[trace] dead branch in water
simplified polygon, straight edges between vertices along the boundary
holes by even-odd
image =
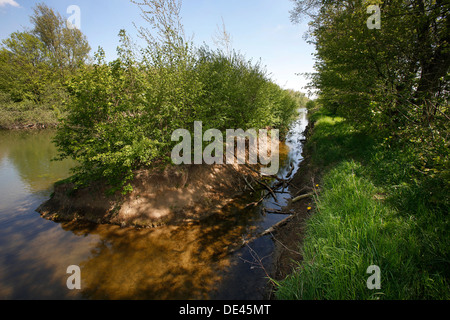
[[[272,255],[272,254],[262,258],[260,258],[256,251],[253,249],[247,244],[251,257],[252,255],[253,261],[251,261],[244,259],[240,257],[240,258],[243,262],[248,263],[252,265],[251,269],[257,268],[261,269],[265,273],[267,278],[271,281],[273,286],[276,286],[277,284],[270,276],[265,267],[264,268],[263,260],[268,257]]]
[[[270,195],[270,193],[265,193],[259,200],[251,203],[247,204],[245,208],[247,208],[253,206],[255,207],[259,205],[266,197]]]
[[[247,240],[244,240],[241,245],[229,251],[229,255],[237,251],[243,247],[246,246],[252,242],[262,237],[273,233],[277,231],[277,229],[283,226],[289,222],[294,216],[295,215],[290,215],[290,216],[277,223],[271,227]]]
[[[293,163],[291,161],[290,166],[290,170],[286,176],[288,180],[290,177],[291,177],[295,167]]]
[[[312,190],[314,189],[308,186],[304,186],[304,187],[300,189],[300,188],[294,186],[297,190],[298,190],[296,196],[300,195],[300,193],[301,193],[308,190]],[[292,184],[291,185],[293,186]]]
[[[278,202],[278,199],[277,199],[275,194],[273,190],[265,183],[257,179],[255,179],[257,183],[258,183],[264,187],[269,191],[276,202]]]
[[[300,201],[300,200],[308,198],[313,196],[314,194],[312,191],[311,193],[305,194],[297,197],[292,200],[292,204],[293,203]]]
[[[255,236],[245,241],[244,240],[243,246],[244,246],[254,241],[259,238],[275,232],[278,228],[284,225],[290,221],[294,216],[295,215],[290,215],[290,216],[286,218],[269,228]]]
[[[253,206],[255,207],[259,205],[264,199],[267,195],[264,195],[263,197],[258,200],[258,201],[247,204],[245,208],[247,208]]]
[[[274,214],[287,215],[291,215],[292,213],[293,212],[288,212],[280,210],[272,209],[262,208],[263,212],[268,213]]]

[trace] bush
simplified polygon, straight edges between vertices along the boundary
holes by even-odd
[[[125,32],[120,31],[122,45],[118,48],[119,58],[111,63],[105,63],[102,49],[96,54],[97,62],[92,66],[85,66],[69,84],[71,98],[67,116],[62,122],[55,139],[61,158],[72,157],[80,164],[75,169],[75,181],[82,186],[96,180],[104,180],[112,186],[112,190],[130,191],[129,180],[133,178],[133,172],[138,168],[170,163],[170,153],[175,144],[170,138],[175,129],[186,129],[193,132],[194,121],[202,121],[205,129],[257,129],[270,127],[280,129],[281,134],[286,133],[290,122],[296,114],[297,105],[291,95],[269,80],[260,64],[254,64],[235,53],[229,56],[219,51],[211,51],[205,48],[195,49],[186,44],[176,46],[172,43],[146,48],[143,59],[139,60],[130,48],[130,42]]]

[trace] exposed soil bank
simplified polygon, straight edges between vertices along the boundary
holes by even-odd
[[[125,196],[118,193],[109,197],[105,195],[106,186],[99,184],[94,184],[84,189],[80,189],[73,192],[73,184],[57,184],[52,197],[37,209],[41,216],[52,221],[87,221],[102,224],[115,224],[123,226],[148,227],[156,227],[166,225],[178,224],[194,220],[200,220],[213,214],[248,189],[247,181],[252,181],[256,173],[244,166],[232,165],[190,165],[188,166],[169,166],[165,169],[144,170],[137,172],[135,178],[132,182],[133,192]]]

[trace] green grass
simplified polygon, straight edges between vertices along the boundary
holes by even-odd
[[[65,107],[61,96],[54,99],[48,99],[44,102],[38,103],[26,100],[19,102],[13,102],[5,93],[0,91],[0,129],[11,129],[20,128],[26,126],[39,124],[49,126],[53,126],[58,124],[60,118],[63,114]]]
[[[0,128],[6,128],[6,129],[38,124],[49,125],[54,125],[58,123],[61,113],[56,108],[47,106],[38,105],[32,102],[26,101],[27,102],[13,103],[4,103],[0,104]]]
[[[306,146],[312,157],[312,163],[323,172],[320,195],[315,199],[316,205],[315,212],[307,223],[307,235],[301,248],[304,259],[292,274],[279,284],[276,297],[283,300],[294,299],[360,300],[365,299],[450,299],[450,293],[448,280],[450,260],[449,255],[448,198],[442,181],[421,179],[413,169],[416,154],[405,146],[384,143],[385,139],[371,136],[358,131],[344,120],[320,112],[311,119],[316,123],[314,131]],[[366,283],[370,275],[365,272],[370,265],[378,265],[381,270],[381,290],[369,290]]]

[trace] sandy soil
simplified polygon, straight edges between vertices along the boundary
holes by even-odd
[[[250,177],[256,174],[244,166],[230,165],[192,165],[188,166],[169,166],[163,170],[143,170],[136,173],[136,178],[132,182],[133,192],[124,197],[119,193],[109,197],[105,195],[105,186],[98,184],[92,185],[88,188],[72,192],[73,185],[63,184],[55,186],[54,194],[51,199],[40,206],[37,210],[44,218],[55,221],[87,221],[104,224],[115,224],[123,226],[154,227],[171,224],[177,224],[189,221],[202,219],[213,214],[246,190],[247,185],[243,177],[250,181]]]

